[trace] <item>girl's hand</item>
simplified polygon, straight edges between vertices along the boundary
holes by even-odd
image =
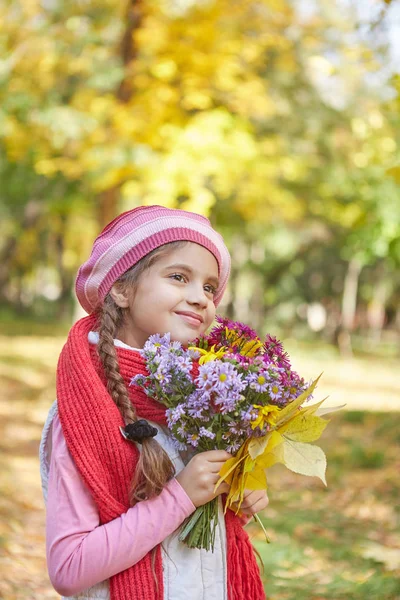
[[[264,509],[268,506],[269,502],[268,496],[266,490],[244,490],[244,498],[240,508],[239,514],[251,516]],[[232,504],[232,509],[236,511],[238,507],[237,503]]]
[[[214,494],[214,488],[219,478],[219,472],[224,464],[232,455],[222,450],[214,450],[200,453],[194,456],[187,465],[176,477],[176,479],[185,491],[194,505],[198,507],[206,503],[221,494],[229,492],[229,486],[224,482],[220,485]]]

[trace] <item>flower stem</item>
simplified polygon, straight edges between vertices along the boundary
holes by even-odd
[[[180,534],[178,539],[189,547],[214,551],[216,530],[218,519],[218,496],[207,503],[197,508],[193,514],[185,520]]]
[[[271,539],[270,539],[264,526],[260,518],[257,514],[254,514],[253,517],[255,521],[259,524],[262,529],[263,532],[267,543],[271,543]]]

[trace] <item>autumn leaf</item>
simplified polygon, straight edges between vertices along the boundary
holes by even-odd
[[[279,414],[279,420],[277,421],[275,429],[277,429],[287,421],[294,415],[296,411],[314,390],[322,374],[322,372],[307,389],[297,398],[282,409]]]
[[[257,490],[267,490],[267,480],[266,476],[265,469],[260,466],[256,463],[255,464],[252,471],[248,473],[246,484],[246,489]]]
[[[345,408],[346,404],[344,404],[339,406],[333,407],[326,407],[318,408],[316,412],[315,411],[315,415],[320,416],[341,410]]]
[[[252,438],[248,445],[248,450],[250,455],[252,459],[256,459],[259,456],[264,453],[269,452],[278,444],[282,442],[282,436],[276,431],[271,431],[267,435],[260,438]]]
[[[294,472],[300,474],[319,477],[324,484],[327,485],[325,476],[326,468],[326,458],[322,449],[314,445],[296,441],[285,439],[283,443],[276,447],[274,453],[280,462],[281,462],[288,468]]]
[[[215,486],[214,491],[215,492],[221,483],[225,480],[228,484],[232,485],[232,481],[234,474],[235,469],[248,457],[247,447],[248,445],[246,441],[241,447],[238,452],[236,456],[229,459],[225,462],[223,466],[219,472],[220,477]]]
[[[321,435],[329,421],[313,415],[305,411],[302,411],[295,416],[279,429],[279,433],[283,435],[285,438],[301,442],[311,442],[317,440]]]

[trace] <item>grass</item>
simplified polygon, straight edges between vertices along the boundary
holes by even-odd
[[[393,409],[399,408],[400,386],[391,360],[356,359],[343,361],[328,349],[316,352],[294,345],[292,354],[296,367],[308,377],[325,370],[316,398],[331,394],[329,405],[347,403],[347,409],[335,414],[318,444],[324,449],[328,459],[327,489],[318,480],[296,475],[281,466],[274,466],[268,473],[270,504],[261,517],[273,543],[267,545],[257,524],[247,526],[252,540],[263,559],[265,584],[268,600],[400,600],[400,487],[399,472],[400,412]],[[0,383],[2,391],[0,402],[0,523],[0,597],[9,600],[56,600],[58,596],[51,587],[46,575],[44,529],[44,508],[41,494],[37,453],[43,423],[55,394],[55,365],[65,337],[47,337],[43,336],[0,337]],[[384,405],[381,392],[383,384],[386,388]]]
[[[400,493],[398,446],[400,415],[396,413],[381,413],[354,411],[335,416],[319,443],[328,457],[327,489],[318,482],[290,473],[280,466],[270,470],[269,483],[270,505],[261,518],[274,543],[266,545],[256,527],[251,525],[253,541],[263,560],[267,593],[270,600],[345,600],[349,599],[400,600],[400,512],[398,500]]]

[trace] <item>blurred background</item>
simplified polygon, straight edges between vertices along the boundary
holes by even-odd
[[[7,600],[58,598],[47,578],[44,539],[44,512],[37,455],[42,426],[55,395],[55,371],[58,355],[72,322],[81,315],[72,293],[76,272],[100,229],[120,212],[142,204],[158,204],[201,212],[223,235],[233,257],[232,276],[220,312],[280,338],[291,355],[294,367],[308,380],[324,371],[316,396],[331,405],[347,405],[335,415],[319,443],[328,457],[328,487],[275,466],[270,474],[270,505],[262,517],[274,543],[267,546],[256,528],[248,530],[263,559],[266,590],[270,600],[400,600],[399,453],[400,431],[400,192],[400,2],[391,0],[3,0],[0,5],[0,436],[1,455],[0,598]]]

